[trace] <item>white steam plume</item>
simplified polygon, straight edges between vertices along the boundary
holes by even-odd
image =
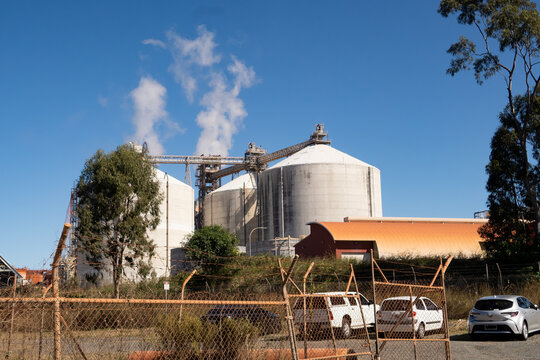
[[[193,103],[196,93],[199,89],[198,82],[203,79],[210,79],[208,91],[201,97],[200,104],[203,108],[197,116],[196,122],[202,129],[196,148],[196,154],[218,154],[226,156],[231,148],[233,137],[237,132],[247,114],[243,101],[239,97],[241,90],[253,86],[257,80],[254,70],[243,63],[234,56],[231,56],[232,61],[227,67],[227,72],[223,72],[223,67],[219,68],[218,65],[221,61],[221,55],[214,53],[217,45],[214,41],[215,34],[207,30],[203,24],[197,28],[198,36],[194,39],[188,39],[181,36],[171,30],[166,33],[167,43],[154,39],[146,39],[142,43],[168,49],[171,53],[173,61],[169,68],[175,79],[182,87],[189,102]]]
[[[160,120],[168,122],[167,113],[165,109],[167,91],[165,87],[155,80],[150,77],[142,77],[138,87],[133,90],[130,94],[134,104],[134,108],[135,112],[132,120],[136,130],[133,139],[140,143],[146,142],[150,153],[155,154],[164,154],[164,148],[160,141],[157,133],[155,127]]]
[[[195,78],[192,74],[194,65],[198,67],[210,67],[214,64],[219,63],[222,57],[214,54],[214,49],[217,45],[214,41],[215,34],[208,31],[204,25],[200,25],[197,30],[199,36],[193,40],[187,39],[182,37],[171,30],[167,32],[167,37],[169,41],[173,58],[173,63],[169,69],[174,75],[176,81],[180,83],[184,90],[189,101],[193,102],[195,92],[197,89],[197,82]]]
[[[209,93],[205,94],[200,103],[205,109],[198,114],[197,119],[197,124],[203,129],[198,141],[196,149],[196,154],[207,154],[227,156],[232,146],[232,137],[237,131],[243,120],[247,115],[243,101],[238,97],[242,88],[247,88],[252,86],[256,81],[254,69],[247,67],[233,56],[233,63],[228,66],[228,70],[234,77],[234,86],[228,91],[225,78],[217,73],[213,73],[210,85],[212,89]]]
[[[162,48],[166,48],[166,44],[163,41],[155,39],[146,39],[142,41],[142,44],[146,45],[150,45],[157,46]]]

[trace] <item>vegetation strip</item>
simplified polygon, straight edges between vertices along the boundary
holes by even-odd
[[[200,305],[285,305],[287,301],[239,301],[217,300],[170,300],[148,299],[99,299],[77,298],[64,298],[60,297],[58,300],[63,303],[100,303],[123,304],[177,304]],[[12,303],[23,302],[28,303],[32,302],[43,303],[53,303],[58,299],[56,298],[0,298],[0,303]]]

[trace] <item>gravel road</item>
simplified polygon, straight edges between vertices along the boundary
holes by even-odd
[[[527,341],[520,341],[512,338],[504,337],[493,337],[487,338],[477,341],[473,341],[469,339],[468,334],[451,336],[451,354],[453,360],[536,360],[540,359],[540,333],[531,334]]]

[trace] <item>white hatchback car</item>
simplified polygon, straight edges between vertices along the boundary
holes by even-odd
[[[472,339],[484,334],[511,334],[518,335],[521,340],[527,340],[530,332],[540,331],[540,311],[539,307],[523,296],[515,295],[495,295],[481,298],[477,301],[473,308],[470,312],[468,322],[468,332]]]
[[[378,310],[379,306],[374,305],[372,301],[366,299],[362,294],[339,292],[326,292],[324,293],[316,293],[315,296],[306,297],[306,317],[305,322],[308,333],[323,330],[329,330],[331,326],[339,334],[344,338],[350,337],[353,329],[358,329],[364,327],[364,322],[362,316],[362,311],[368,327],[374,326],[374,306]],[[300,333],[304,332],[304,299],[299,297],[293,306],[294,320]],[[361,309],[358,301],[358,296],[361,303]]]
[[[443,310],[431,300],[425,297],[421,297],[417,302],[415,297],[401,296],[384,299],[381,304],[377,321],[378,331],[386,336],[393,337],[399,337],[405,334],[409,335],[413,333],[413,328],[417,338],[423,338],[428,331],[434,331],[442,329],[443,325]],[[414,304],[413,311],[409,311],[411,304],[411,300]]]

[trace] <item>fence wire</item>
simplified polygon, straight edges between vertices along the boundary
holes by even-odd
[[[30,359],[161,360],[184,359],[188,360],[247,359],[400,359],[449,359],[447,319],[444,309],[445,295],[441,275],[432,286],[428,272],[435,273],[430,269],[417,269],[414,275],[408,277],[409,281],[389,282],[378,274],[370,279],[362,278],[357,283],[352,266],[348,274],[331,272],[334,282],[322,281],[330,276],[312,264],[307,271],[298,271],[289,278],[281,266],[278,275],[272,272],[271,285],[263,289],[254,289],[251,293],[215,292],[190,292],[168,299],[136,299],[74,298],[82,293],[62,293],[60,297],[41,297],[37,291],[19,287],[14,297],[12,288],[0,291],[0,358],[22,360]],[[286,289],[282,294],[280,281],[287,281]]]
[[[438,271],[431,274],[431,278],[427,276],[417,277],[413,280],[396,282],[389,282],[375,261],[380,277],[373,280],[373,290],[378,310],[376,319],[377,337],[377,350],[381,359],[396,360],[408,359],[425,360],[439,359],[444,360],[450,359],[450,352],[446,303],[442,265]]]

